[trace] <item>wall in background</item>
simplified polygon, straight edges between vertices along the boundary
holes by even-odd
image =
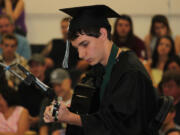
[[[131,0],[99,0],[97,3],[97,0],[51,0],[53,1],[47,0],[25,0],[26,12],[26,22],[28,29],[28,39],[30,43],[32,43],[36,44],[41,43],[45,44],[51,39],[57,37],[61,37],[60,28],[60,21],[63,17],[67,16],[66,15],[58,10],[58,9],[63,8],[81,6],[86,5],[101,4],[105,4],[109,6],[119,13],[123,13],[131,15],[134,25],[134,33],[142,38],[149,32],[149,30],[151,19],[154,14],[162,14],[167,15],[174,35],[179,34],[180,36],[180,8],[178,7],[180,4],[180,0],[135,0],[137,1]],[[113,26],[114,22],[114,19],[110,19],[110,22]]]

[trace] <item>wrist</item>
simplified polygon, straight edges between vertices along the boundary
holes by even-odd
[[[69,113],[67,120],[67,123],[73,125],[81,126],[82,124],[81,125],[81,120],[80,115],[70,112]]]

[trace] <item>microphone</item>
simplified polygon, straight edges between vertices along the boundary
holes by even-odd
[[[36,77],[21,65],[19,64],[17,64],[18,68],[27,76],[23,81],[25,84],[29,85],[34,84],[41,89],[46,92],[46,93],[50,99],[56,98],[56,96],[54,90],[45,84]]]
[[[2,66],[6,72],[7,70],[13,74],[22,81],[25,79],[22,77],[14,71],[10,69],[12,68],[11,67],[15,66],[16,64],[16,63],[8,66],[1,62],[0,61],[0,66]]]
[[[48,87],[47,85],[42,82],[37,78],[33,75],[26,69],[21,65],[19,64],[13,64],[8,66],[1,62],[0,61],[0,66],[2,66],[6,72],[7,69],[9,71],[17,77],[27,85],[35,84],[37,86],[42,90],[45,91],[47,96],[51,99],[55,98],[53,99],[55,99],[55,103],[53,105],[52,114],[55,118],[55,119],[57,122],[58,110],[60,106],[60,102],[62,99],[63,98],[58,98],[55,93],[53,89]],[[19,74],[12,70],[10,69],[14,66],[17,66],[26,76],[26,78],[21,77]]]
[[[8,66],[5,64],[1,62],[0,61],[0,66],[2,66],[6,72],[7,70],[13,74],[27,85],[32,85],[30,84],[35,83],[35,85],[36,85],[44,91],[48,91],[48,89],[50,89],[47,85],[42,82],[37,78],[33,75],[26,69],[21,65],[16,63]],[[24,78],[13,70],[10,69],[13,67],[16,66],[28,77]]]
[[[33,82],[40,88],[45,91],[47,91],[49,88],[47,85],[42,82],[36,77],[33,75],[26,69],[21,65],[19,64],[17,64],[18,67],[27,77],[24,81],[26,84],[31,85],[32,82],[33,84]]]

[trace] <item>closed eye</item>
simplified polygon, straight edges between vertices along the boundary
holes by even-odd
[[[82,41],[79,45],[79,46],[86,47],[88,46],[89,42],[90,41],[84,40],[86,41]]]

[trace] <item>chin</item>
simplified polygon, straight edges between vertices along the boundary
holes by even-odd
[[[93,66],[99,63],[97,62],[91,61],[93,62],[89,62],[89,65]]]

